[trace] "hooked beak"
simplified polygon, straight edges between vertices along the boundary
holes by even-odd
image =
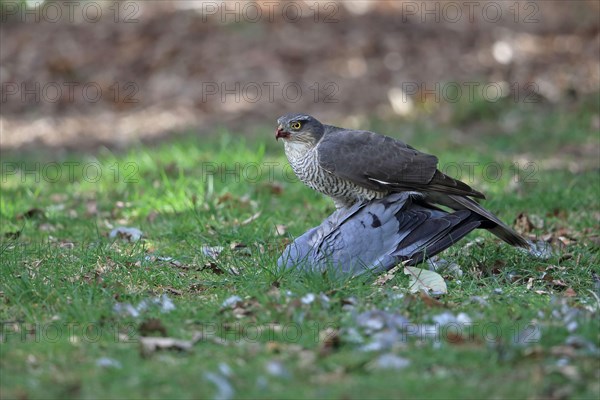
[[[280,124],[275,131],[275,137],[277,141],[280,138],[286,139],[287,138],[290,136],[290,133],[286,131],[284,131],[282,126]]]

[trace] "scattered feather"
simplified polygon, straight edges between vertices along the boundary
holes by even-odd
[[[220,246],[201,246],[201,251],[204,256],[209,257],[214,259],[218,258],[218,257],[224,249],[224,247]]]
[[[440,272],[445,272],[456,277],[462,277],[463,273],[461,266],[453,262],[441,258],[437,256],[435,256],[427,260],[427,265],[431,271]]]
[[[233,307],[242,301],[241,297],[237,296],[238,295],[235,295],[231,296],[222,302],[221,308],[225,309],[227,308],[231,308]]]
[[[408,367],[412,363],[408,359],[389,353],[380,355],[373,363],[372,366],[374,369],[391,370],[399,370]]]
[[[303,304],[308,305],[312,303],[313,303],[316,298],[316,295],[313,293],[309,293],[307,294],[301,298],[302,305]]]
[[[227,378],[217,373],[208,372],[204,374],[204,378],[208,381],[212,383],[217,387],[217,391],[213,398],[216,400],[228,400],[232,399],[235,393],[233,387]]]
[[[109,238],[113,239],[118,238],[122,239],[128,242],[135,242],[140,240],[143,235],[142,231],[137,228],[133,228],[120,226],[113,229],[109,234]]]
[[[164,294],[161,296],[142,300],[136,307],[129,303],[116,303],[113,308],[113,311],[118,314],[124,316],[129,316],[135,318],[139,317],[140,314],[153,307],[158,307],[162,313],[170,312],[176,308],[174,304],[168,295]]]
[[[277,377],[283,378],[287,378],[291,375],[287,369],[281,361],[272,360],[266,363],[265,367],[266,373],[272,376]]]
[[[106,357],[102,357],[96,360],[96,366],[103,368],[112,368],[121,369],[122,365],[120,361],[110,358]]]
[[[451,324],[467,325],[471,325],[472,321],[470,317],[465,313],[460,313],[455,315],[450,312],[446,311],[446,312],[436,315],[432,317],[433,322],[441,326],[445,326]]]

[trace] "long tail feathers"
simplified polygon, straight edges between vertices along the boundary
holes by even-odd
[[[472,211],[484,217],[496,225],[488,228],[492,233],[507,243],[517,247],[530,248],[531,244],[524,238],[503,222],[493,214],[484,208],[475,201],[467,197],[463,196],[449,195],[450,198],[467,209]]]

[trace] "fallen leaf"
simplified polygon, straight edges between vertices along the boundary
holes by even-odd
[[[172,294],[177,296],[181,296],[183,293],[182,291],[169,286],[170,287],[166,287],[165,289]]]
[[[443,303],[436,299],[432,297],[424,291],[420,291],[420,297],[427,306],[432,307],[438,307],[442,308],[446,307]]]
[[[563,296],[566,297],[576,297],[577,295],[577,294],[573,288],[569,287],[563,292]]]
[[[16,219],[18,220],[25,219],[44,218],[45,214],[43,210],[39,208],[32,208],[22,214],[17,215]]]
[[[157,351],[162,350],[190,351],[196,343],[202,339],[203,335],[199,332],[193,335],[195,336],[190,340],[183,340],[167,337],[140,337],[140,348],[142,356],[146,357]]]
[[[251,251],[246,244],[239,242],[232,242],[230,245],[230,249],[240,255],[252,255]]]
[[[523,212],[519,213],[514,222],[514,227],[516,231],[522,234],[526,234],[532,231],[535,227],[534,225],[527,214]]]
[[[567,287],[568,285],[562,281],[558,279],[552,279],[550,282],[553,286],[558,288],[563,287]]]
[[[86,203],[86,216],[93,216],[98,214],[97,203],[95,200],[88,200]]]
[[[580,374],[576,366],[572,365],[566,365],[558,367],[558,371],[564,376],[569,379],[573,381],[579,381],[580,379]]]
[[[337,367],[333,372],[323,373],[318,374],[312,377],[311,380],[312,383],[320,385],[330,385],[330,384],[343,381],[346,377],[346,373],[344,367]]]
[[[62,193],[55,193],[51,195],[50,194],[50,198],[53,203],[63,203],[67,200],[68,196],[66,194]]]
[[[49,232],[53,232],[57,230],[55,226],[51,224],[47,223],[43,223],[39,225],[38,229],[41,231]]]
[[[148,222],[153,223],[160,214],[156,211],[151,211],[146,218]]]
[[[285,225],[277,224],[275,227],[275,235],[277,236],[281,236],[285,235],[287,230],[287,226]]]
[[[159,332],[161,337],[167,337],[167,331],[165,327],[162,323],[160,319],[156,318],[150,318],[143,321],[138,328],[138,333],[139,331],[140,336],[149,337],[151,333]]]
[[[208,270],[217,275],[220,275],[224,273],[224,271],[214,262],[207,262],[209,263],[205,263],[203,267],[203,270]]]
[[[271,192],[269,193],[271,193],[275,195],[280,195],[282,194],[284,189],[282,185],[279,183],[276,182],[272,183],[268,183],[262,186],[265,187]]]
[[[321,344],[320,355],[326,355],[331,353],[335,349],[339,348],[341,342],[339,330],[329,327],[319,332],[319,340]]]
[[[388,271],[385,273],[381,275],[373,282],[372,286],[382,286],[386,284],[388,282],[393,279],[397,271],[398,271],[400,267],[399,265],[392,268]]]
[[[534,282],[534,279],[533,278],[529,278],[526,285],[526,287],[529,291],[532,287]]]
[[[17,239],[20,237],[21,233],[21,231],[16,231],[12,232],[5,232],[3,236],[7,239]]]
[[[411,293],[415,293],[424,290],[429,293],[436,294],[443,294],[447,293],[447,287],[443,277],[435,272],[414,267],[408,267],[404,266],[404,274],[409,275],[410,278],[409,289]]]
[[[232,242],[230,245],[230,249],[233,250],[237,250],[242,249],[247,247],[247,245],[243,243],[239,242]]]
[[[242,226],[249,224],[255,220],[260,217],[261,213],[262,212],[258,212],[256,213],[250,217],[243,221],[241,223]]]
[[[217,204],[221,204],[229,201],[233,199],[233,195],[230,193],[228,192],[218,197],[217,202]]]

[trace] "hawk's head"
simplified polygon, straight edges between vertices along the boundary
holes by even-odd
[[[304,142],[312,144],[316,144],[324,133],[324,126],[316,119],[310,115],[294,113],[282,116],[277,120],[278,124],[275,134],[277,140],[280,138],[290,141]]]

